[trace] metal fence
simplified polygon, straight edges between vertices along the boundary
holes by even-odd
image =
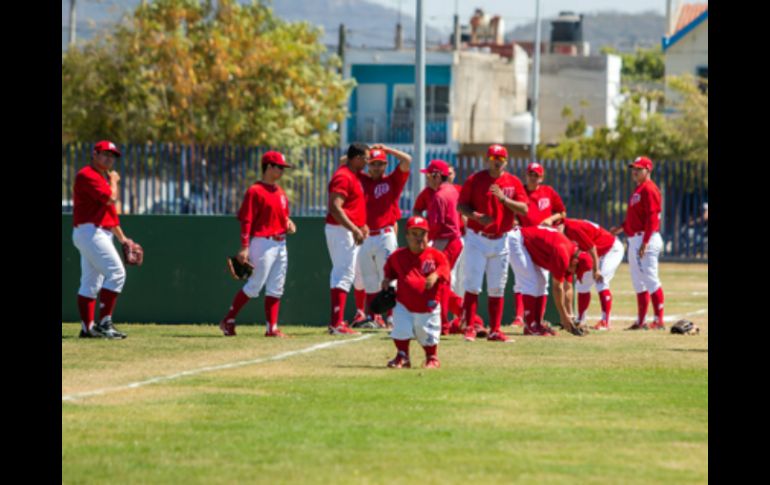
[[[121,212],[127,214],[233,214],[237,211],[246,188],[260,177],[259,160],[268,147],[207,147],[172,144],[120,145],[123,156],[116,163],[115,169],[121,174]],[[679,260],[708,260],[708,222],[706,209],[708,200],[708,164],[679,161],[656,161],[653,179],[661,189],[664,207],[661,217],[661,232],[665,243],[663,258]],[[606,228],[621,224],[633,186],[626,160],[589,160],[573,161],[543,160],[545,183],[554,187],[564,200],[569,217],[589,219]],[[299,216],[324,216],[327,211],[327,185],[345,150],[316,148],[290,152],[289,160],[296,168],[281,183],[291,202],[291,214]],[[72,212],[72,190],[75,174],[90,161],[91,144],[75,143],[62,146],[62,212]],[[426,162],[434,158],[442,158],[457,168],[457,183],[462,183],[471,173],[486,167],[484,158],[459,156],[448,150],[430,150],[426,151]],[[409,215],[416,195],[408,183],[399,202],[403,215]],[[523,179],[528,159],[509,160],[508,171]],[[396,168],[397,160],[389,156],[389,170]]]

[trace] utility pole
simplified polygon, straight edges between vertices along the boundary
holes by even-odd
[[[74,46],[76,39],[76,0],[70,0],[69,23],[69,35],[68,46],[70,47]]]
[[[414,198],[421,192],[425,185],[425,181],[420,171],[425,165],[425,32],[423,0],[416,0],[416,42],[415,83],[415,96],[414,141],[415,145],[414,156],[412,163],[412,187]]]
[[[535,39],[533,77],[532,121],[530,156],[532,162],[536,161],[536,152],[538,136],[538,108],[539,86],[540,57],[541,31],[540,8],[540,0],[536,0]]]

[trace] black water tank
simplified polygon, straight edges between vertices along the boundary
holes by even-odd
[[[571,12],[560,12],[558,18],[552,21],[551,42],[582,42],[583,38],[582,25],[583,15],[578,16]]]

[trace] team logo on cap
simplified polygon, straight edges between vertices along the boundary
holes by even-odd
[[[116,146],[113,144],[115,143],[109,142],[108,147],[109,150],[116,150]]]
[[[413,220],[414,223],[416,224],[420,224],[424,222],[424,219],[420,217],[415,217]]]

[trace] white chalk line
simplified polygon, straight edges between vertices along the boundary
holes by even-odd
[[[346,344],[361,341],[373,337],[373,333],[363,336],[351,339],[328,342],[311,346],[300,350],[285,352],[274,356],[213,366],[204,367],[196,369],[185,371],[170,375],[156,377],[142,381],[132,383],[125,385],[99,389],[91,391],[70,394],[62,396],[62,401],[74,401],[83,398],[131,389],[135,389],[144,386],[156,383],[204,373],[281,360],[297,355],[310,353],[315,351]]]
[[[708,313],[708,308],[697,310],[697,311],[686,313],[680,315],[676,315],[664,316],[664,322],[675,322],[685,317],[700,315]],[[635,321],[637,317],[636,315],[632,316],[617,316],[611,313],[610,316],[611,321],[619,320],[622,321]],[[597,319],[601,318],[601,315],[587,315],[586,319],[590,320]],[[648,318],[651,314],[648,310]]]

